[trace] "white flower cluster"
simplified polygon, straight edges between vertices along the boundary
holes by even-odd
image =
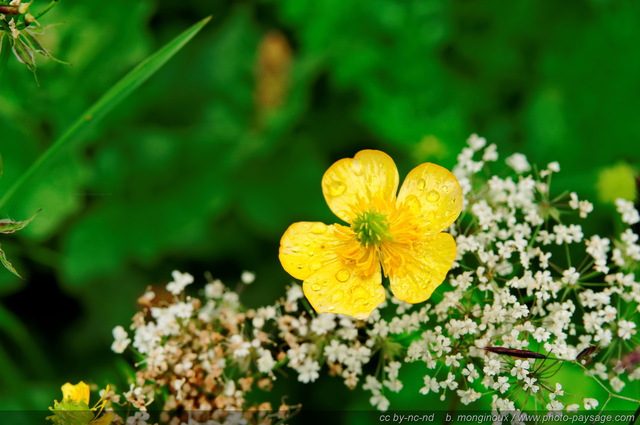
[[[186,297],[183,290],[194,281],[190,275],[175,272],[167,290],[174,295],[171,301],[157,301],[152,290],[142,297],[143,310],[133,318],[131,345],[143,358],[127,398],[136,405],[144,404],[135,393],[146,394],[157,385],[164,385],[170,395],[162,408],[193,410],[247,409],[245,394],[256,386],[268,390],[276,378],[275,369],[292,368],[300,383],[313,384],[326,367],[329,374],[339,376],[349,388],[368,391],[370,404],[381,411],[392,407],[390,395],[407,389],[403,369],[409,362],[423,366],[420,394],[493,409],[497,412],[512,412],[542,406],[549,411],[594,409],[607,404],[585,395],[583,382],[557,382],[555,373],[564,366],[583,370],[585,380],[593,380],[612,396],[635,403],[640,401],[622,395],[630,381],[640,380],[640,339],[637,328],[640,309],[640,283],[636,274],[640,261],[639,237],[627,226],[640,221],[633,204],[620,199],[616,204],[626,227],[619,237],[593,235],[585,236],[581,223],[594,208],[575,193],[552,198],[550,186],[551,176],[561,169],[556,161],[535,172],[524,155],[516,154],[506,159],[505,173],[493,174],[486,168],[498,160],[497,148],[478,136],[471,136],[453,171],[462,186],[465,199],[461,218],[448,230],[457,241],[457,258],[447,280],[425,304],[413,305],[390,298],[365,321],[327,313],[308,313],[300,285],[291,285],[282,301],[253,310],[243,309],[237,294],[228,290],[220,281],[211,281],[204,287],[204,299]],[[113,350],[121,353],[131,341],[124,328],[115,328]],[[245,273],[241,280],[247,285],[256,278],[252,273]]]

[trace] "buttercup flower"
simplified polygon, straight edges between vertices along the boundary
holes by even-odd
[[[411,303],[418,303],[427,300],[438,285],[442,283],[456,256],[456,245],[452,236],[442,232],[456,220],[461,212],[463,200],[461,187],[452,173],[440,166],[427,162],[410,171],[398,193],[399,177],[394,161],[386,154],[375,150],[364,150],[349,158],[337,161],[325,173],[322,180],[322,190],[330,209],[350,226],[338,224],[329,225],[319,222],[298,222],[290,226],[281,239],[279,258],[285,270],[295,278],[303,280],[303,292],[316,311],[338,313],[364,320],[386,298],[382,283],[381,268],[390,283],[390,289],[396,298]]]
[[[47,418],[57,425],[108,425],[114,420],[114,415],[111,411],[101,416],[100,414],[107,402],[104,398],[101,398],[94,407],[89,408],[90,394],[90,389],[88,385],[82,381],[77,384],[66,383],[61,388],[63,394],[63,398],[61,402],[55,401],[53,408],[49,408],[55,415]],[[104,393],[106,395],[109,391],[108,385]]]

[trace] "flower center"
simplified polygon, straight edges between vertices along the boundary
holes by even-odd
[[[371,209],[371,210],[360,213],[353,222],[352,227],[358,241],[366,247],[373,245],[377,246],[382,242],[390,241],[392,237],[389,231],[389,223],[385,214],[383,214]]]

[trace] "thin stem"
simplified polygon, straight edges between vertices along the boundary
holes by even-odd
[[[36,20],[40,18],[50,11],[51,9],[57,5],[59,1],[57,0],[52,0],[45,8],[38,13],[35,17]]]
[[[4,72],[7,67],[11,49],[10,44],[9,36],[3,33],[0,37],[0,83],[1,83]]]

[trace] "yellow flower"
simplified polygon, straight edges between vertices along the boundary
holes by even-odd
[[[102,397],[93,408],[89,408],[90,392],[90,386],[81,381],[77,384],[66,383],[61,388],[63,394],[63,398],[61,402],[55,401],[53,408],[49,408],[55,415],[47,418],[53,421],[57,425],[108,425],[114,420],[115,416],[111,411],[101,415],[102,411],[108,401]],[[105,390],[106,395],[109,391],[109,385]],[[98,413],[94,413],[97,409]]]
[[[63,402],[68,401],[78,402],[86,404],[88,409],[90,397],[90,388],[87,384],[82,381],[78,382],[80,383],[74,385],[70,383],[64,384],[61,388],[63,395]]]
[[[350,226],[338,224],[326,225],[320,222],[299,222],[291,225],[281,239],[279,258],[285,270],[295,278],[303,280],[303,291],[316,312],[338,313],[364,319],[385,299],[385,291],[382,285],[381,269],[389,279],[391,290],[395,297],[410,303],[418,303],[427,300],[438,285],[442,283],[456,256],[456,245],[452,236],[442,232],[460,216],[463,200],[461,187],[453,174],[438,165],[426,163],[414,168],[408,175],[398,193],[399,177],[394,161],[386,154],[375,150],[364,150],[349,158],[337,161],[325,173],[322,180],[322,190],[330,209]]]

